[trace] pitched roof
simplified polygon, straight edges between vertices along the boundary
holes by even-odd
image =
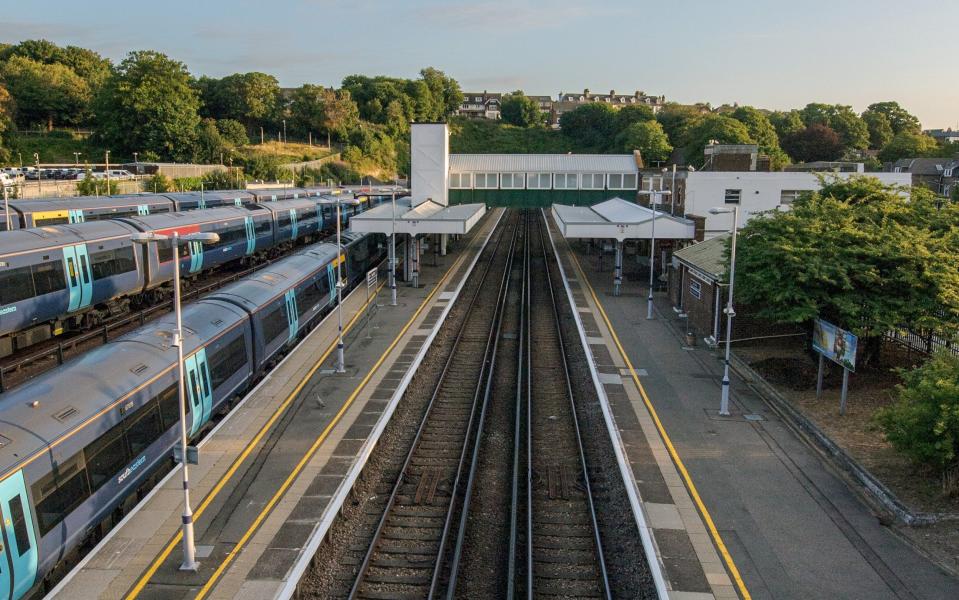
[[[898,160],[894,164],[895,167],[899,167],[912,174],[921,175],[937,175],[941,174],[943,166],[952,159],[939,156],[938,158],[906,158]]]
[[[632,154],[617,155],[611,154],[450,154],[450,172],[548,172],[571,173],[597,172],[608,173],[638,173],[638,168]]]
[[[708,240],[691,245],[674,252],[673,257],[693,268],[703,272],[717,281],[721,282],[725,280],[727,261],[725,257],[725,249],[730,234],[726,233],[712,238]]]

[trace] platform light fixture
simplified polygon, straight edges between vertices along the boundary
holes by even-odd
[[[729,270],[728,300],[724,312],[727,317],[727,325],[725,349],[724,372],[722,383],[722,393],[719,415],[724,416],[729,416],[730,379],[729,374],[731,350],[732,324],[735,313],[733,303],[734,291],[737,233],[739,209],[737,204],[730,207],[716,207],[709,209],[709,213],[714,215],[730,213],[733,215],[731,230],[731,244]]]
[[[182,236],[175,232],[170,235],[157,234],[152,232],[135,233],[130,237],[134,243],[145,245],[155,242],[170,241],[172,246],[174,270],[173,274],[175,326],[172,343],[177,349],[178,395],[182,476],[184,499],[182,522],[183,561],[179,570],[196,572],[198,565],[195,554],[193,519],[193,514],[190,502],[187,452],[188,446],[186,423],[186,403],[182,333],[182,320],[179,257],[178,247],[181,241],[215,244],[221,239],[217,233],[203,232],[192,233]]]

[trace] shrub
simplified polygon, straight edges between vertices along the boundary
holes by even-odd
[[[82,196],[114,195],[118,193],[118,182],[115,180],[98,179],[93,177],[91,171],[87,169],[86,176],[78,182],[77,187],[78,194]]]
[[[876,418],[888,441],[898,450],[918,464],[935,469],[945,477],[950,469],[956,467],[959,454],[959,356],[941,351],[921,366],[903,373],[903,383],[897,387],[898,397],[897,403],[878,412]]]
[[[146,192],[162,193],[171,191],[172,187],[172,183],[169,178],[161,173],[156,173],[144,182],[144,188]]]
[[[209,190],[221,190],[234,189],[236,186],[236,178],[225,170],[215,170],[204,175],[202,179],[204,189]]]

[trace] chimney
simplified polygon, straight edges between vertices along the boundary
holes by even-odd
[[[641,92],[637,90],[634,95],[635,98],[639,99],[641,96]]]
[[[590,90],[587,88],[585,88],[584,91],[584,96],[588,99],[590,96]]]
[[[634,161],[638,169],[642,169],[645,168],[644,162],[640,150],[634,149],[633,153]]]
[[[611,98],[612,97],[615,96],[615,90],[613,90],[611,89],[609,94]]]

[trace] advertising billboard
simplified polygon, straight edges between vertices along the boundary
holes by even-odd
[[[827,358],[837,363],[850,371],[855,371],[856,352],[858,339],[855,335],[821,319],[816,319],[814,323],[813,348]]]

